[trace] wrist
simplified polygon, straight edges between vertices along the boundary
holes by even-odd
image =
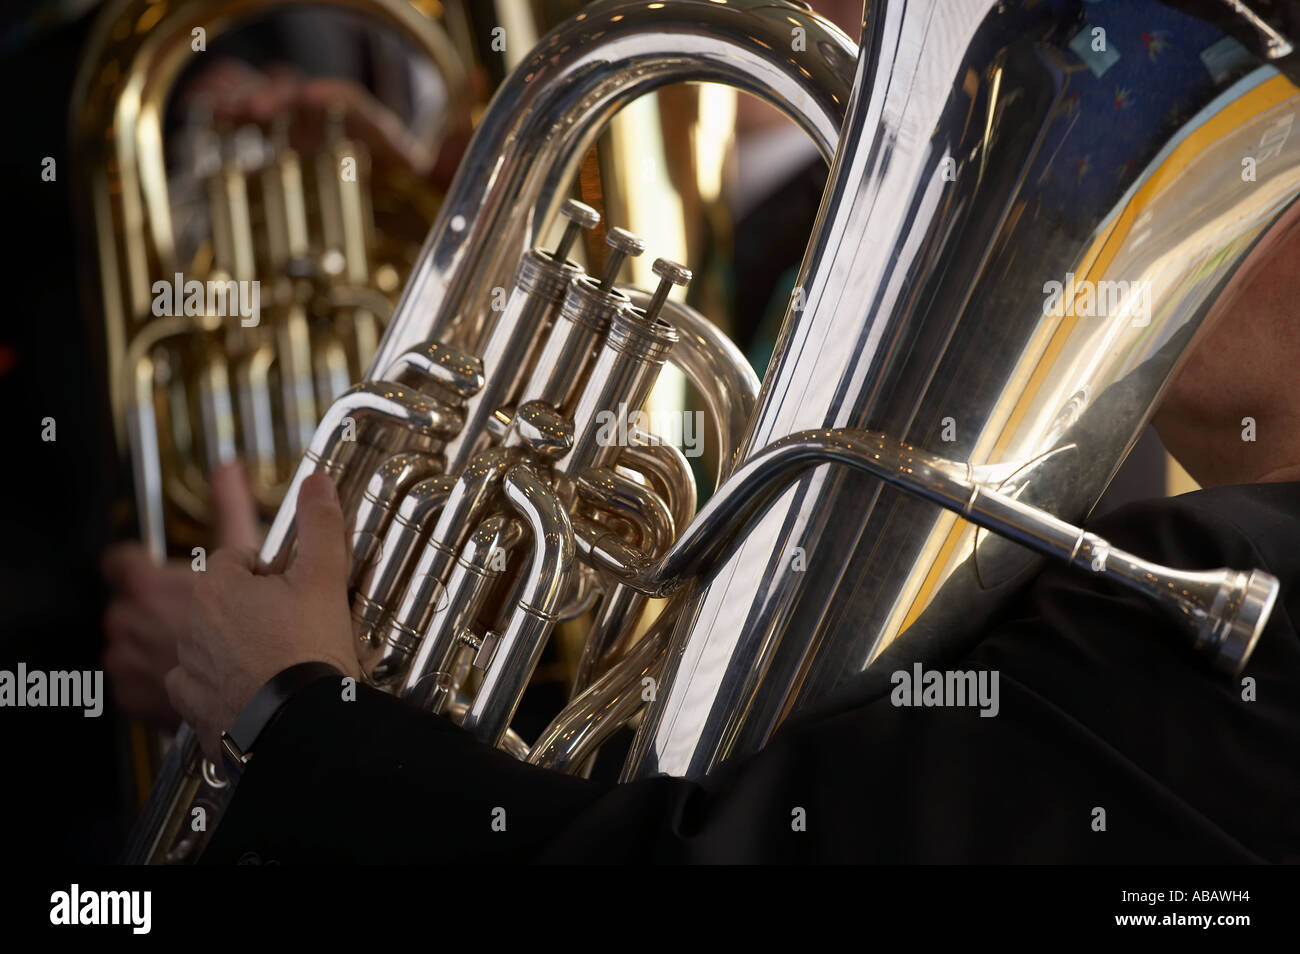
[[[221,755],[229,776],[237,779],[251,760],[257,741],[274,722],[296,692],[315,682],[329,678],[342,678],[346,673],[332,662],[312,661],[292,665],[280,671],[257,690],[220,738]]]

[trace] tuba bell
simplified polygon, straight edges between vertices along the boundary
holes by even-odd
[[[1260,570],[1185,571],[1156,565],[1078,527],[1120,464],[1219,289],[1300,193],[1300,149],[1286,136],[1300,92],[1273,64],[1289,45],[1259,20],[1229,13],[1242,55],[1189,90],[1179,122],[1134,122],[1126,132],[1134,161],[1096,186],[1079,178],[1070,136],[1097,133],[1094,75],[1072,52],[1089,27],[1084,3],[1014,4],[985,0],[868,3],[860,45],[801,5],[765,0],[603,1],[556,27],[506,81],[486,111],[363,381],[336,399],[311,437],[259,555],[270,571],[293,559],[296,486],[318,471],[334,478],[353,528],[350,598],[364,678],[530,763],[581,774],[617,729],[640,722],[622,776],[703,776],[724,760],[757,751],[783,722],[879,689],[883,659],[939,657],[956,650],[1047,556],[1138,590],[1169,611],[1194,649],[1227,674],[1241,670],[1268,618],[1279,584]],[[761,385],[736,348],[701,314],[671,296],[692,277],[685,265],[656,257],[654,290],[619,285],[620,263],[646,249],[633,233],[607,228],[608,261],[588,274],[568,256],[600,214],[569,195],[576,167],[608,118],[645,91],[676,82],[724,83],[768,101],[805,130],[833,166],[771,368]],[[186,825],[196,804],[218,815],[233,788],[183,730],[137,826],[129,861],[192,861],[204,839]],[[664,366],[676,365],[703,397],[720,447],[716,492],[699,508],[689,466],[672,443],[640,426],[637,411]],[[559,623],[590,620],[568,703],[532,741],[511,726],[543,649]],[[1123,283],[1103,315],[1083,309],[1082,283]],[[790,560],[793,546],[835,573],[803,574]],[[1259,150],[1258,178],[1242,181],[1241,155]]]

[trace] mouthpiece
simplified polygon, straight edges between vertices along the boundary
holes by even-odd
[[[1246,571],[1224,571],[1227,579],[1221,584],[1218,597],[1199,629],[1196,647],[1212,659],[1216,667],[1230,676],[1236,677],[1245,666],[1269,618],[1280,589],[1279,581],[1271,574],[1258,570]]]

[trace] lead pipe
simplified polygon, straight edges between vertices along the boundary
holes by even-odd
[[[1041,510],[975,483],[970,464],[953,462],[876,432],[847,429],[802,431],[769,444],[751,456],[715,494],[666,555],[656,560],[645,557],[611,532],[585,521],[575,523],[576,543],[586,559],[650,596],[666,596],[709,569],[802,472],[825,463],[843,464],[871,474],[904,491],[955,512],[971,522],[1073,566],[1112,579],[1151,598],[1164,607],[1192,638],[1194,648],[1211,658],[1220,669],[1234,675],[1245,664],[1269,616],[1279,588],[1277,578],[1258,570],[1247,573],[1227,569],[1193,573],[1158,566],[1119,550],[1101,538]]]

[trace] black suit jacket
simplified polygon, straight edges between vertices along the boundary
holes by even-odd
[[[1092,527],[1124,549],[1180,568],[1263,567],[1282,578],[1282,595],[1246,673],[1254,686],[1253,702],[1241,682],[1223,679],[1190,653],[1183,637],[1141,597],[1060,566],[1046,569],[1007,611],[960,667],[999,671],[1000,712],[982,719],[975,708],[899,708],[884,698],[836,716],[780,732],[761,754],[722,768],[705,786],[665,777],[617,787],[533,768],[473,742],[461,729],[372,690],[347,703],[333,680],[313,685],[294,698],[265,737],[204,859],[208,862],[564,861],[753,862],[1300,862],[1300,641],[1293,621],[1300,610],[1300,483],[1222,488],[1125,507]],[[806,830],[795,830],[796,809],[803,809]]]

